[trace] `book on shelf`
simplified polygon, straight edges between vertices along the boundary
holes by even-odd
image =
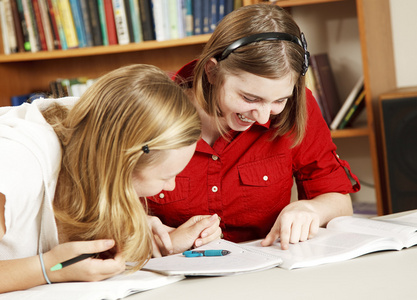
[[[39,98],[44,98],[47,96],[43,93],[29,93],[25,94],[12,96],[10,99],[12,107],[13,106],[18,106],[24,103],[29,103]]]
[[[178,38],[182,38],[186,37],[186,0],[179,0],[175,3],[177,3],[177,13],[178,25],[177,23],[178,29]]]
[[[35,18],[38,30],[38,34],[41,44],[41,51],[52,50],[51,46],[53,42],[51,37],[50,32],[47,32],[46,24],[47,18],[45,21],[44,16],[48,13],[44,11],[45,7],[42,5],[41,0],[32,0],[32,4],[35,16]]]
[[[169,27],[169,39],[178,39],[179,37],[179,16],[178,5],[177,1],[168,1],[167,6],[166,4],[165,9],[167,12],[168,21]]]
[[[225,2],[225,6],[224,6],[225,8],[224,15],[227,15],[228,14],[235,9],[239,7],[235,7],[235,5],[234,0],[224,0]],[[221,1],[223,0],[219,0]]]
[[[324,119],[323,107],[322,106],[322,102],[320,98],[320,94],[318,90],[317,83],[312,69],[310,68],[309,68],[306,73],[305,78],[305,83],[307,88],[310,89],[322,113]]]
[[[152,7],[151,0],[139,0],[139,8],[141,25],[142,29],[143,39],[144,41],[155,40],[154,20],[152,11]]]
[[[126,2],[125,0],[125,5],[127,13],[127,17],[130,25],[129,26],[129,32],[131,32],[130,36],[131,42],[138,43],[143,41],[142,27],[141,24],[140,17],[139,4],[138,0],[127,0]]]
[[[82,24],[84,30],[86,45],[84,46],[89,47],[95,46],[94,45],[91,17],[89,4],[88,4],[86,0],[79,0],[79,5],[81,17],[82,17],[80,21]]]
[[[5,33],[7,37],[9,46],[9,53],[23,52],[23,39],[22,35],[16,36],[19,29],[20,24],[18,19],[16,19],[16,15],[18,18],[18,13],[15,7],[15,0],[3,0],[3,5],[1,14],[1,18],[5,20],[5,24],[4,25],[6,30]]]
[[[19,29],[17,29],[16,33],[19,37],[21,34],[21,38],[23,39],[23,44],[24,52],[29,51],[31,51],[31,47],[30,43],[28,30],[25,17],[24,14],[22,0],[15,0],[11,2],[12,4],[12,9],[17,9],[17,14],[16,18],[20,24]],[[15,4],[16,8],[13,8]],[[20,39],[18,36],[18,40]]]
[[[17,52],[23,52],[25,51],[24,44],[24,39],[20,20],[19,13],[17,6],[17,1],[15,0],[9,0],[10,7],[12,16],[13,26],[13,31],[16,41],[17,44],[16,49]]]
[[[49,85],[50,91],[50,95],[54,98],[59,98],[68,96],[72,96],[79,97],[94,83],[95,79],[90,78],[81,76],[82,77],[68,78],[59,78],[50,82]]]
[[[38,41],[38,35],[36,27],[36,24],[34,16],[33,8],[31,0],[22,0],[22,6],[24,14],[25,21],[27,28],[28,33],[31,52],[36,52],[40,51],[40,44]]]
[[[106,46],[109,45],[109,41],[108,26],[107,15],[107,14],[108,13],[114,23],[114,16],[112,8],[111,0],[110,0],[111,10],[107,13],[104,1],[105,0],[92,0],[97,6],[97,16],[95,17],[99,18],[95,21],[98,21],[99,29],[98,33],[100,36],[101,41],[102,45]],[[115,29],[115,25],[114,28],[115,42],[112,44],[117,44],[117,37]]]
[[[321,102],[322,111],[324,118],[329,126],[336,115],[340,107],[340,100],[334,76],[331,66],[329,58],[327,53],[322,53],[320,54],[312,55],[310,58],[311,65],[314,75],[318,92],[320,96],[318,100]]]
[[[154,25],[155,37],[157,41],[161,41],[168,40],[169,38],[169,33],[167,29],[167,20],[165,17],[165,13],[164,0],[153,0],[151,1],[152,5],[152,12],[154,23]]]
[[[69,0],[70,5],[72,13],[73,20],[75,28],[78,41],[78,47],[82,48],[87,46],[87,40],[86,36],[85,25],[83,21],[82,11],[81,8],[80,0]]]
[[[118,43],[117,33],[114,15],[112,0],[98,0],[98,5],[100,22],[102,33],[103,45],[117,45]]]
[[[350,108],[341,122],[338,127],[338,129],[343,129],[352,125],[352,124],[363,110],[365,106],[365,91],[363,88],[361,92],[358,96],[355,100],[355,101]]]
[[[69,0],[56,0],[57,2],[58,12],[62,26],[65,37],[66,42],[66,46],[68,49],[77,48],[79,45],[79,43],[75,26],[71,9],[71,6]]]
[[[35,34],[40,42],[40,51],[44,51],[48,50],[48,49],[45,32],[43,23],[42,22],[42,18],[40,8],[39,0],[32,0],[32,7],[34,15],[34,19],[36,24],[35,29],[36,27]]]
[[[53,31],[51,20],[49,12],[47,0],[38,0],[39,10],[40,10],[41,22],[43,27],[45,38],[46,43],[46,47],[48,51],[54,50],[56,47],[55,48],[56,43],[55,38]]]
[[[55,95],[55,90],[53,90],[51,84],[50,85],[52,93],[52,96],[55,98],[65,97],[69,96],[70,93],[69,88],[70,83],[69,79],[64,78],[62,79],[56,79],[54,84],[56,85],[56,93]]]
[[[47,47],[47,50],[52,51],[50,50],[59,49],[60,44],[58,31],[56,26],[56,22],[54,25],[55,20],[53,20],[54,12],[50,10],[50,4],[47,2],[51,2],[48,0],[38,0],[43,28],[44,30]]]
[[[210,4],[209,3],[210,8],[209,21],[209,32],[212,33],[216,27],[218,21],[220,9],[220,4],[221,4],[219,0],[209,0]],[[222,9],[223,13],[224,11],[224,6]]]
[[[118,42],[119,45],[125,45],[130,43],[130,40],[128,24],[126,11],[124,3],[124,0],[112,0],[114,16],[115,23]]]
[[[210,33],[210,25],[211,21],[210,15],[211,9],[210,0],[205,0],[207,1],[202,1],[202,34],[206,34]]]
[[[243,6],[243,0],[233,0],[234,5],[234,9],[236,9],[242,6]]]
[[[201,1],[197,0],[193,0],[192,4],[193,14],[193,31],[194,35],[199,35],[203,33],[203,26],[202,5]]]
[[[188,36],[192,36],[194,33],[193,24],[193,0],[184,0],[185,2],[184,8],[185,10],[185,22],[184,20],[185,26],[185,35]]]
[[[8,35],[8,31],[6,17],[5,11],[4,4],[3,0],[0,0],[0,25],[2,33],[3,50],[5,55],[7,55],[11,53],[9,40]]]
[[[51,35],[52,37],[52,43],[53,41],[52,49],[62,49],[60,36],[54,8],[53,5],[52,0],[42,0],[46,6],[46,10],[47,14],[46,18],[47,18],[49,23]]]
[[[338,129],[339,126],[345,116],[361,92],[364,88],[364,78],[362,74],[359,79],[358,79],[339,110],[332,122],[330,126],[330,129],[334,130]]]
[[[103,3],[103,0],[87,0],[87,6],[90,24],[91,31],[92,41],[93,46],[99,46],[103,45],[103,36],[102,31],[99,14],[99,3]],[[107,30],[106,32],[106,37],[107,35]]]
[[[50,14],[52,21],[57,40],[56,42],[57,44],[57,49],[61,49],[64,50],[68,49],[64,30],[59,11],[58,3],[56,2],[59,0],[47,0]]]

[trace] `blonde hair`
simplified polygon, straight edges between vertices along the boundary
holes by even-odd
[[[305,81],[304,76],[300,76],[304,60],[304,49],[293,42],[285,41],[261,41],[243,46],[235,50],[225,59],[217,63],[213,70],[214,83],[210,84],[205,71],[205,67],[209,60],[218,56],[225,49],[235,41],[250,35],[266,32],[281,32],[290,34],[300,38],[301,34],[299,27],[288,13],[277,5],[271,4],[256,4],[242,7],[228,14],[218,25],[203,50],[194,69],[193,87],[197,103],[211,116],[215,118],[218,129],[224,134],[225,130],[220,123],[221,112],[218,101],[218,95],[226,74],[238,74],[243,71],[263,77],[277,79],[289,74],[294,77],[296,83],[293,92],[293,96],[279,115],[271,117],[271,127],[276,128],[273,137],[282,136],[288,133],[292,134],[293,146],[300,143],[305,133],[307,118],[305,94]]]
[[[73,108],[67,111],[62,107],[55,106],[44,112],[44,116],[53,127],[61,141],[63,151],[62,166],[58,181],[56,195],[53,203],[55,215],[69,240],[88,240],[106,238],[114,239],[118,248],[122,251],[126,260],[138,262],[136,269],[140,268],[151,255],[152,247],[147,221],[146,209],[132,187],[132,174],[156,162],[163,156],[164,150],[181,148],[197,142],[201,134],[201,125],[197,112],[180,87],[173,82],[164,72],[154,66],[138,64],[120,68],[103,76],[86,91]],[[142,148],[146,145],[151,150],[146,154]]]

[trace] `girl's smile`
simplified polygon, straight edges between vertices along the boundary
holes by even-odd
[[[260,124],[264,124],[268,122],[271,115],[276,115],[282,112],[288,100],[292,95],[295,83],[294,75],[290,74],[278,79],[273,79],[257,76],[243,71],[240,75],[226,75],[223,87],[221,92],[219,101],[224,121],[230,129],[237,131],[244,131],[256,122]]]

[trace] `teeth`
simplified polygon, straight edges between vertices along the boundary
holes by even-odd
[[[237,114],[240,120],[245,122],[252,123],[255,121],[248,119],[242,115],[238,113],[239,114]]]

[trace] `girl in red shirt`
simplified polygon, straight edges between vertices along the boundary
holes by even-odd
[[[195,215],[217,214],[221,219],[221,228],[225,238],[236,242],[264,238],[262,245],[267,246],[279,238],[283,249],[287,249],[289,244],[304,241],[314,236],[318,229],[334,217],[352,214],[351,199],[349,193],[358,191],[360,187],[356,176],[350,173],[349,165],[338,157],[330,133],[317,104],[310,91],[305,88],[305,74],[308,68],[309,56],[304,36],[290,15],[277,5],[259,4],[240,8],[227,15],[218,25],[197,61],[192,62],[182,68],[174,77],[177,82],[189,88],[188,92],[202,119],[202,139],[198,142],[196,152],[188,165],[177,177],[175,190],[171,192],[164,191],[148,200],[150,211],[168,226],[176,227]],[[299,200],[290,203],[292,186],[295,179]]]

